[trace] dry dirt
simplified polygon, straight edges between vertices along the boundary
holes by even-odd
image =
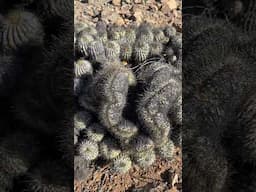
[[[75,181],[75,192],[126,192],[124,191],[133,192],[180,192],[182,179],[181,174],[182,165],[181,154],[181,150],[177,147],[174,159],[171,161],[167,161],[158,159],[152,166],[144,170],[136,166],[133,167],[128,173],[121,175],[114,174],[110,173],[109,164],[99,169],[94,171],[85,181],[79,182]]]
[[[111,0],[90,0],[84,1],[78,0],[74,0],[75,6],[75,22],[80,21],[94,25],[98,20],[102,20],[109,24],[113,24],[125,26],[132,24],[138,25],[142,22],[146,22],[150,23],[154,26],[165,26],[168,24],[173,24],[180,33],[182,29],[181,10],[182,5],[180,0]],[[171,161],[167,161],[158,159],[152,166],[144,170],[134,166],[128,173],[121,175],[110,173],[109,165],[106,165],[93,171],[85,181],[74,181],[75,192],[135,192],[181,192],[182,178],[181,174],[182,166],[181,148],[176,148],[175,158]]]
[[[106,0],[86,0],[90,3],[83,3],[79,0],[75,0],[75,21],[83,21],[90,24],[94,24],[100,19],[108,23],[119,25],[126,26],[130,24],[134,24],[138,25],[142,22],[147,22],[153,24],[153,26],[165,26],[168,24],[173,24],[180,32],[182,23],[181,16],[181,6],[182,8],[181,0],[121,0],[112,0],[114,1]],[[124,3],[129,2],[131,3]]]

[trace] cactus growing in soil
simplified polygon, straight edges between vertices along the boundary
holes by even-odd
[[[100,143],[100,153],[103,158],[107,160],[110,160],[116,158],[121,152],[120,148],[117,145],[113,139],[109,138],[103,138],[105,139],[101,142]]]
[[[99,34],[83,34],[93,36],[94,40],[88,43],[88,55],[83,53],[82,46],[78,46],[76,52],[76,59],[80,60],[82,50],[82,57],[92,63],[93,72],[90,76],[90,81],[87,81],[86,85],[79,83],[75,86],[80,86],[81,92],[77,94],[78,104],[77,109],[81,108],[91,115],[92,121],[86,126],[82,124],[82,128],[80,132],[74,131],[78,135],[75,146],[78,151],[76,158],[81,158],[88,162],[97,164],[97,159],[104,159],[112,165],[112,170],[122,174],[127,173],[134,163],[142,168],[146,168],[153,164],[157,158],[164,158],[168,160],[172,160],[174,149],[174,145],[171,140],[172,136],[172,131],[178,129],[176,126],[181,126],[181,72],[177,62],[181,55],[178,51],[181,47],[180,37],[174,40],[177,31],[170,28],[167,37],[165,30],[158,28],[154,28],[148,24],[144,23],[137,27],[132,26],[128,28],[108,25],[107,27],[101,20],[95,27]],[[93,149],[86,152],[81,148],[85,143]],[[108,38],[103,41],[101,35],[106,32]],[[99,128],[105,132],[98,132],[96,128],[92,129],[96,124]],[[170,49],[174,50],[168,55],[164,53]],[[171,56],[177,58],[177,60],[170,60]],[[79,43],[79,32],[76,39]],[[175,132],[180,135],[180,130]]]
[[[89,141],[84,141],[80,143],[79,142],[78,151],[79,155],[83,157],[85,160],[90,161],[91,161],[97,158],[98,156],[99,151],[98,146],[99,145],[95,142],[88,140]]]
[[[131,159],[130,160],[129,156],[122,154],[120,155],[116,158],[114,159],[113,164],[113,170],[118,173],[125,173],[131,168],[132,164]]]
[[[155,152],[154,149],[154,143],[150,138],[146,136],[141,135],[137,137],[131,142],[131,147],[132,153],[131,151],[132,157],[133,161],[134,159],[135,164],[139,165],[141,167],[147,167],[153,164],[156,158]]]
[[[102,140],[105,134],[104,127],[102,125],[95,123],[93,124],[92,124],[86,129],[86,133],[87,137],[91,139],[92,141],[99,142]]]
[[[79,156],[75,156],[74,159],[74,179],[76,180],[80,180],[78,181],[86,179],[89,175],[90,171],[90,165],[88,161],[87,161],[83,158]]]

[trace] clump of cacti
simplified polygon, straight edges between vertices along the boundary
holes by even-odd
[[[134,26],[126,27],[115,26],[111,25],[107,26],[104,22],[100,21],[96,26],[87,26],[82,23],[76,23],[77,27],[75,30],[75,75],[74,84],[76,92],[77,104],[77,112],[74,117],[75,147],[75,159],[83,159],[86,164],[90,164],[97,163],[97,159],[104,159],[112,165],[111,171],[122,173],[126,173],[135,164],[142,168],[146,168],[153,164],[156,159],[160,157],[168,160],[173,160],[174,150],[174,143],[179,145],[181,143],[174,141],[170,138],[178,138],[181,132],[176,130],[181,126],[181,99],[181,36],[173,26],[155,28],[146,23],[144,23],[137,27]],[[77,174],[82,174],[78,168]],[[81,165],[81,160],[76,161]]]

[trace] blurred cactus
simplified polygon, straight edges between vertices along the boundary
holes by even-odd
[[[12,10],[10,10],[6,15],[2,16],[0,16],[0,21],[1,29],[0,27],[1,47],[2,49],[7,51],[7,52],[11,51],[15,51],[19,48],[29,45],[29,46],[34,45],[42,45],[44,36],[44,32],[43,27],[37,16],[30,12],[22,10],[16,9]]]
[[[0,191],[6,192],[15,191],[70,191],[73,178],[71,183],[71,175],[73,175],[73,166],[74,146],[73,137],[74,131],[72,122],[73,118],[72,108],[73,106],[73,69],[74,59],[72,56],[74,52],[73,46],[74,42],[72,35],[74,31],[73,18],[73,1],[67,0],[63,1],[55,0],[14,0],[2,2],[1,0],[0,17],[0,89],[1,87],[0,96],[2,99],[0,112],[5,122],[1,123],[0,150]],[[83,30],[87,27],[80,26],[79,32]],[[85,72],[84,68],[80,69],[76,72]],[[48,161],[52,162],[58,159],[52,166]],[[74,141],[78,142],[78,137],[74,137]],[[65,176],[69,177],[62,180]]]

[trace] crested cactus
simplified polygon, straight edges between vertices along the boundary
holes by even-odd
[[[97,34],[92,33],[93,29],[82,35],[86,36],[90,36],[95,39],[89,43],[86,49],[88,55],[82,54],[91,64],[93,69],[89,79],[83,80],[83,77],[76,76],[76,88],[83,91],[77,92],[78,104],[78,108],[85,110],[93,117],[92,121],[87,125],[85,118],[80,118],[81,122],[75,120],[75,128],[74,132],[77,134],[75,145],[77,149],[76,159],[84,159],[88,162],[97,164],[97,160],[103,159],[110,163],[113,171],[121,174],[125,173],[135,164],[142,168],[146,168],[152,165],[157,158],[163,158],[170,161],[173,158],[174,146],[180,135],[181,117],[182,112],[181,105],[181,56],[180,52],[181,46],[180,36],[176,39],[176,31],[171,25],[168,31],[158,28],[154,28],[148,24],[142,24],[138,27],[131,26],[127,28],[123,27],[107,25],[100,20],[95,27]],[[75,53],[76,57],[76,63],[80,62],[83,46],[78,46]],[[79,44],[81,32],[74,34],[77,36],[75,44]],[[81,160],[77,160],[77,166],[81,167]],[[76,127],[81,127],[80,132]],[[175,142],[170,140],[175,137]],[[80,174],[83,175],[83,171],[79,171]],[[74,114],[76,119],[78,114]],[[171,132],[175,129],[175,134]]]

